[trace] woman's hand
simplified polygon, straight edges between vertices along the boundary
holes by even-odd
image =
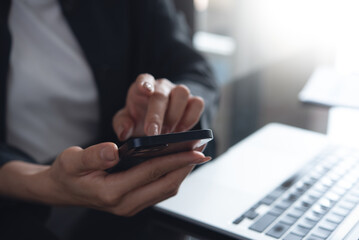
[[[192,96],[189,89],[183,85],[176,85],[166,79],[155,80],[154,77],[148,74],[141,74],[131,86],[128,92],[125,108],[117,112],[113,119],[113,124],[114,130],[121,141],[127,140],[130,136],[157,135],[161,133],[179,132],[191,129],[199,120],[204,108],[204,102],[202,98],[196,96]]]
[[[69,148],[59,155],[51,167],[17,161],[13,161],[6,164],[0,169],[0,194],[21,199],[57,205],[75,205],[88,207],[113,213],[117,215],[130,216],[145,208],[170,197],[176,194],[181,183],[195,165],[210,160],[200,152],[193,151],[174,154],[152,159],[126,171],[109,174],[104,170],[112,167],[118,163],[119,159],[117,146],[112,143],[101,143],[85,149],[74,147]]]

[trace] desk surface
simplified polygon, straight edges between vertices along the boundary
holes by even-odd
[[[307,56],[297,56],[276,63],[252,74],[229,83],[223,87],[220,106],[214,129],[217,143],[217,152],[221,153],[256,130],[270,122],[277,122],[325,133],[327,128],[328,108],[300,103],[298,99],[298,94],[316,66],[315,59]],[[222,239],[233,239],[163,214],[151,209],[145,211],[133,218],[123,218],[95,211],[75,208],[56,208],[53,215],[48,224],[53,231],[62,239],[154,239],[158,240],[165,239],[176,239],[180,240],[199,239],[217,240]]]

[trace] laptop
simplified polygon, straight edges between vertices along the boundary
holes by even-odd
[[[234,146],[213,161],[206,164],[194,172],[185,180],[176,196],[156,205],[155,209],[239,239],[258,239],[265,240],[281,239],[290,240],[305,239],[309,240],[336,239],[359,239],[359,151],[353,147],[344,147],[331,142],[325,135],[280,124],[273,123],[264,127],[249,137]]]

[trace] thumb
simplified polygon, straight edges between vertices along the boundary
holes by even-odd
[[[118,153],[118,149],[117,145],[113,143],[108,142],[106,143],[102,143],[83,149],[79,147],[72,147],[65,150],[60,156],[60,161],[62,161],[63,165],[68,172],[76,174],[82,174],[91,171],[101,170],[105,170],[114,166],[118,163],[119,159]]]

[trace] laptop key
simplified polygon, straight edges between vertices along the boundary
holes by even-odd
[[[320,178],[316,178],[312,176],[309,176],[309,175],[305,178],[304,182],[311,186],[315,184],[318,180]]]
[[[256,210],[251,210],[247,211],[244,215],[245,217],[252,220],[256,218],[259,214],[256,212],[254,211]]]
[[[285,210],[281,208],[280,208],[277,206],[273,207],[269,212],[271,214],[277,216],[281,215]]]
[[[312,229],[317,223],[317,222],[310,219],[306,217],[304,218],[299,221],[299,225],[300,225],[308,229]]]
[[[321,216],[325,215],[328,210],[329,209],[322,208],[321,205],[318,204],[316,205],[312,208],[312,211],[313,213],[319,215],[317,216]]]
[[[320,224],[321,227],[330,231],[334,231],[337,227],[339,225],[338,223],[334,223],[330,221],[326,220]]]
[[[324,186],[324,187],[329,188],[335,183],[335,181],[326,176],[327,177],[322,178],[320,183]]]
[[[304,213],[306,211],[301,210],[303,209],[294,208],[292,209],[290,209],[288,213],[289,215],[297,218],[301,217]]]
[[[325,238],[322,238],[318,236],[311,234],[313,235],[311,235],[305,240],[325,240]]]
[[[278,197],[280,197],[286,190],[287,189],[280,188],[276,188],[276,189],[272,191],[269,195],[270,196],[276,199],[278,199]]]
[[[341,202],[340,205],[341,207],[351,210],[356,206],[356,204],[350,201],[345,200]]]
[[[304,202],[305,202],[305,204],[313,205],[317,200],[318,199],[307,196],[303,196],[305,197],[301,200]]]
[[[342,176],[338,174],[331,172],[328,176],[331,180],[335,181],[339,180]]]
[[[269,230],[266,234],[270,236],[275,238],[279,238],[289,229],[291,225],[288,224],[283,222],[279,222]]]
[[[322,194],[326,192],[327,192],[327,191],[330,187],[327,186],[321,183],[320,183],[316,185],[315,186],[313,189],[313,191],[317,192],[318,194]]]
[[[319,227],[317,228],[313,231],[313,233],[314,235],[320,237],[324,239],[328,238],[329,236],[329,235],[333,232],[327,229],[321,228],[323,227]]]
[[[243,221],[245,217],[243,216],[245,215],[243,215],[239,217],[232,222],[234,224],[238,224]]]
[[[307,218],[315,222],[318,222],[321,218],[322,216],[310,210],[308,214],[307,213]]]
[[[337,186],[332,189],[330,190],[337,194],[341,196],[343,196],[347,191],[347,190],[351,188],[351,185],[348,189],[347,186],[339,187],[341,186]]]
[[[308,210],[311,206],[310,204],[304,201],[302,201],[298,203],[295,208],[299,209],[304,212]]]
[[[278,207],[284,209],[286,209],[290,207],[293,203],[293,202],[286,200],[281,200],[283,201],[279,201],[281,202],[277,204]]]
[[[269,195],[267,196],[260,201],[261,204],[268,205],[268,206],[272,204],[272,203],[277,199]]]
[[[277,188],[274,190],[265,197],[260,201],[261,204],[270,205],[282,195],[285,191],[285,189],[281,188]]]
[[[303,226],[299,225],[297,225],[292,231],[292,233],[296,234],[296,235],[304,237],[306,235],[307,235],[310,230],[310,228],[307,228]]]
[[[345,217],[334,213],[332,212],[330,212],[327,217],[327,220],[332,221],[330,222],[336,223],[338,224],[342,222]]]
[[[304,238],[301,236],[299,236],[293,233],[289,233],[283,240],[300,240]]]
[[[282,221],[288,224],[292,225],[299,219],[289,215],[287,215],[285,216],[282,218],[281,217],[281,221]]]
[[[308,195],[310,197],[315,200],[318,200],[323,194],[317,191],[313,190],[309,192]]]
[[[249,227],[249,229],[259,232],[262,232],[278,217],[269,213],[268,213],[264,215]]]
[[[337,202],[341,197],[341,196],[333,192],[329,192],[326,196],[326,198],[327,198],[332,201]]]
[[[310,208],[312,204],[309,202],[305,201],[301,201],[301,207],[306,208],[306,209]]]
[[[359,201],[359,197],[354,194],[351,192],[350,193],[347,197],[349,199],[353,202],[358,203]]]
[[[338,206],[334,208],[333,209],[333,213],[338,214],[336,215],[340,215],[344,217],[348,215],[350,211],[349,209],[343,208]]]
[[[284,189],[289,189],[296,181],[298,177],[298,176],[295,175],[291,177],[281,184],[281,187]]]
[[[296,201],[299,197],[299,196],[293,193],[292,193],[288,194],[288,196],[286,197],[286,201],[292,202],[292,203]]]

